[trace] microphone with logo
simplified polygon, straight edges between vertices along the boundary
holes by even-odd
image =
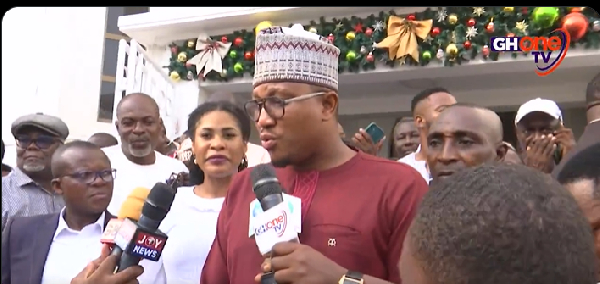
[[[142,209],[145,201],[150,193],[150,189],[139,187],[133,190],[122,205],[116,218],[111,219],[107,225],[100,240],[102,244],[109,246],[112,250],[111,255],[121,255],[122,251],[120,247],[115,245],[115,239],[124,219],[128,218],[137,222],[142,213]]]
[[[262,255],[268,258],[271,256],[271,250],[274,245],[281,242],[299,242],[297,234],[288,222],[291,218],[291,213],[288,204],[284,201],[282,188],[276,176],[275,169],[270,165],[266,164],[262,164],[255,167],[250,174],[256,199],[260,202],[263,212],[256,216],[254,231],[255,241]],[[274,278],[274,273],[270,272],[261,275],[261,284],[277,284]]]
[[[129,218],[124,219],[115,237],[115,243],[123,252],[120,261],[118,265],[117,272],[122,271],[129,267],[137,265],[141,259],[147,259],[151,261],[157,261],[160,257],[161,253],[164,248],[167,239],[167,235],[158,230],[159,225],[165,217],[170,208],[175,196],[175,191],[168,185],[164,183],[156,183],[150,192],[143,206],[137,223],[133,220]]]

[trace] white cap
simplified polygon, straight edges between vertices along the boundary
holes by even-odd
[[[554,101],[545,99],[538,98],[528,101],[520,106],[516,114],[515,123],[519,123],[522,119],[524,117],[529,114],[533,112],[542,112],[562,121],[562,114],[561,110],[558,105]]]

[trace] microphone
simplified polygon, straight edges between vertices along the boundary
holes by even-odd
[[[101,243],[108,245],[112,248],[111,255],[121,255],[123,251],[120,247],[115,245],[115,240],[118,231],[122,225],[124,219],[129,218],[136,221],[138,220],[141,214],[145,199],[149,196],[150,190],[142,187],[138,187],[133,190],[122,205],[116,218],[111,219],[107,225],[103,234],[101,237]]]
[[[289,205],[284,201],[282,188],[276,176],[274,168],[268,164],[262,164],[253,168],[250,175],[253,186],[253,190],[264,212],[256,216],[256,220],[254,228],[254,235],[257,246],[262,255],[270,258],[272,246],[278,243],[291,241],[299,242],[297,233],[289,223],[293,220],[291,211]],[[277,284],[274,278],[274,273],[270,272],[261,275],[261,284]]]
[[[124,219],[115,239],[115,243],[123,252],[117,270],[119,272],[124,270],[129,267],[137,265],[141,259],[147,259],[155,262],[159,259],[168,236],[158,230],[159,225],[166,216],[175,197],[175,192],[172,187],[164,183],[156,183],[154,187],[150,191],[145,201],[139,216],[139,220],[136,224],[133,217]],[[129,212],[135,212],[134,210]]]

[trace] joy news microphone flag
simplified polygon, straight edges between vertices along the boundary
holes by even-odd
[[[156,183],[150,192],[143,206],[138,223],[131,219],[124,219],[116,235],[115,240],[116,247],[123,251],[117,270],[117,272],[122,271],[127,268],[138,264],[141,259],[147,259],[153,261],[157,261],[160,257],[161,253],[164,248],[167,238],[166,234],[159,231],[158,228],[170,208],[175,196],[174,190],[168,185],[164,183]]]

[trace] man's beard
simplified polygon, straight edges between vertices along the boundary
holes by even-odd
[[[45,165],[40,163],[24,163],[22,167],[23,167],[23,171],[27,173],[36,173],[41,172],[45,170]]]
[[[276,167],[281,168],[289,166],[292,163],[287,159],[282,159],[284,160],[274,161],[272,159],[271,163],[273,167]]]
[[[153,152],[152,146],[150,145],[147,146],[143,149],[135,149],[131,146],[133,145],[128,144],[127,147],[130,154],[135,157],[142,158],[140,157],[145,157],[149,155]]]

